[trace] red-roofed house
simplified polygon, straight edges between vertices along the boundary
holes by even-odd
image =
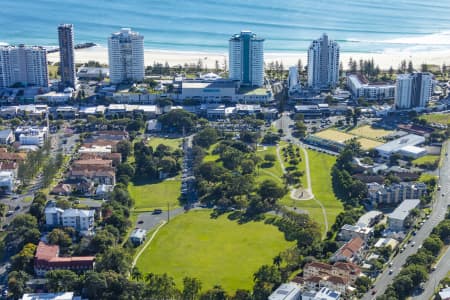
[[[362,256],[364,251],[365,244],[364,240],[359,237],[355,237],[346,243],[339,249],[334,254],[331,258],[330,260],[333,262],[343,261],[346,262],[358,262],[362,260]]]
[[[65,257],[59,257],[59,246],[55,245],[49,245],[43,242],[39,242],[36,252],[34,260],[34,269],[37,276],[43,276],[49,271],[54,270],[67,269],[71,270],[75,272],[81,272],[89,270],[93,270],[95,263],[95,256]]]

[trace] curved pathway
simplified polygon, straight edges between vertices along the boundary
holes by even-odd
[[[299,145],[303,152],[305,161],[305,168],[307,183],[307,188],[302,191],[302,196],[300,197],[297,195],[300,191],[300,189],[291,188],[290,197],[294,200],[300,201],[313,200],[320,206],[324,220],[324,224],[325,230],[323,234],[324,237],[327,231],[328,233],[329,227],[326,210],[323,204],[316,198],[315,198],[312,190],[312,186],[310,173],[309,158],[307,150],[301,144]],[[280,148],[277,144],[276,150],[278,159],[284,175],[286,173],[285,166],[280,154]],[[307,193],[303,196],[305,192]]]
[[[153,233],[149,240],[148,240],[144,246],[137,254],[134,259],[132,263],[131,269],[134,268],[138,260],[142,254],[147,248],[151,243],[154,238],[159,231],[166,223],[166,221],[162,221],[162,222],[156,229]]]

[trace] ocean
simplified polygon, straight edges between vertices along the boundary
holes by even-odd
[[[229,36],[244,29],[251,30],[266,39],[265,46],[266,52],[279,53],[291,53],[304,52],[312,40],[318,37],[325,32],[333,39],[340,43],[342,52],[369,53],[381,53],[392,50],[425,51],[438,51],[450,48],[450,0],[444,0],[290,0],[166,0],[160,1],[147,0],[0,0],[0,43],[57,46],[57,32],[56,28],[59,23],[72,23],[75,27],[75,43],[93,42],[106,47],[108,36],[122,27],[129,27],[145,36],[145,49],[177,51],[227,52]]]

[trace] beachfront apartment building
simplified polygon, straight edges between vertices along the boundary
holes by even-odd
[[[48,78],[47,55],[47,51],[44,47],[36,46],[28,47],[24,45],[20,45],[16,46],[0,46],[0,88],[4,88],[9,87],[17,83],[28,86],[48,87],[49,82]]]
[[[232,36],[229,41],[229,78],[232,80],[239,81],[242,86],[262,87],[264,84],[264,39],[257,37],[256,34],[250,31],[241,31],[241,33]]]
[[[75,89],[76,85],[76,72],[74,56],[74,29],[72,24],[60,24],[58,27],[59,53],[60,53],[60,62],[61,88],[65,88],[70,87]]]
[[[338,83],[339,75],[340,49],[338,43],[328,38],[327,34],[323,34],[322,37],[312,42],[308,50],[308,86],[315,89],[324,90],[336,87]]]
[[[301,90],[301,85],[299,77],[299,71],[297,66],[292,66],[289,68],[288,81],[287,79],[288,85],[288,89],[289,93],[293,93]]]
[[[144,58],[144,37],[137,32],[133,32],[130,28],[123,28],[118,32],[114,33],[109,37],[108,42],[109,65],[110,71],[110,80],[112,84],[117,84],[123,82],[128,82],[143,81],[145,73]]]
[[[424,108],[431,97],[433,88],[433,81],[431,73],[424,73],[416,72],[418,73],[406,74],[401,74],[397,76],[396,89],[395,101],[395,105],[396,109],[407,109]]]
[[[390,100],[395,98],[396,84],[374,83],[369,83],[367,79],[363,75],[357,74],[352,74],[347,77],[347,86],[352,94],[353,98],[357,99],[362,97],[366,100],[370,101],[385,100]]]

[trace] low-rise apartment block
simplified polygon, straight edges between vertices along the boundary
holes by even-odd
[[[93,270],[95,263],[95,256],[61,257],[59,256],[60,252],[59,246],[55,245],[49,245],[43,242],[39,242],[34,259],[34,270],[37,276],[44,276],[48,271],[55,270],[62,270],[66,269],[71,270],[78,273],[86,271]]]
[[[425,183],[417,182],[401,182],[401,183],[388,186],[376,183],[367,184],[368,188],[368,198],[372,204],[392,204],[399,203],[407,199],[420,199],[427,191],[427,187]]]

